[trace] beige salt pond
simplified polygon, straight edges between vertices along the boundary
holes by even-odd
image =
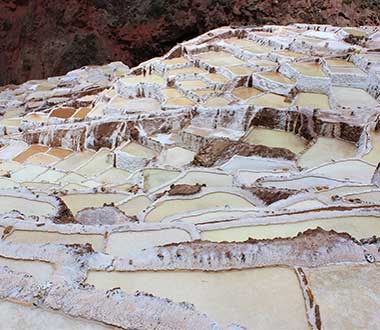
[[[178,214],[184,213],[197,210],[219,208],[252,208],[255,206],[246,199],[241,196],[230,193],[223,192],[207,193],[200,197],[189,199],[181,199],[179,198],[161,201],[157,203],[151,211],[146,214],[145,221],[148,222],[158,222],[165,218]]]
[[[100,149],[97,153],[92,156],[89,161],[80,167],[80,168],[75,172],[81,175],[89,177],[94,176],[113,166],[113,153],[111,152],[107,149]]]
[[[304,153],[300,157],[298,163],[301,167],[305,168],[309,168],[325,163],[354,157],[356,153],[356,148],[355,144],[347,142],[342,140],[331,138],[323,137],[319,137],[314,145],[313,145]]]
[[[83,244],[90,243],[96,251],[102,251],[104,246],[104,239],[102,235],[92,234],[67,234],[55,232],[38,231],[20,230],[15,230],[11,235],[7,236],[5,240],[13,243],[44,244],[48,243],[51,244]]]
[[[165,79],[162,77],[157,75],[151,74],[153,75],[132,75],[125,77],[121,78],[120,81],[122,84],[129,85],[133,85],[141,83],[149,83],[158,84],[160,85],[165,84]]]
[[[312,77],[326,77],[326,74],[323,72],[320,64],[315,62],[304,62],[302,63],[295,63],[291,65],[292,67],[302,75]]]
[[[126,182],[130,176],[130,172],[127,171],[119,168],[115,168],[113,167],[98,175],[98,176],[93,179],[93,181],[103,185],[112,184],[116,184]]]
[[[110,327],[86,320],[77,318],[71,318],[60,313],[39,308],[30,305],[13,303],[5,300],[0,300],[0,324],[6,326],[2,329],[11,330],[49,330],[53,329],[62,330],[108,330],[116,328]]]
[[[47,122],[48,118],[48,115],[43,113],[30,113],[24,116],[25,120],[32,122],[41,123]]]
[[[223,51],[215,52],[217,51],[209,51],[209,52],[198,54],[193,57],[200,59],[202,61],[203,61],[212,66],[225,66],[240,65],[244,65],[245,63],[231,54]]]
[[[185,58],[183,57],[176,57],[178,58],[174,58],[163,60],[161,63],[165,65],[170,65],[185,64],[190,62]]]
[[[122,147],[120,151],[125,152],[131,155],[138,157],[144,158],[148,158],[148,159],[152,158],[155,154],[153,150],[135,142],[131,142]]]
[[[191,241],[191,237],[186,231],[179,229],[163,229],[161,230],[155,230],[133,231],[116,233],[112,233],[109,238],[106,249],[106,253],[115,256],[125,257],[144,249],[155,247],[172,243]]]
[[[335,100],[338,105],[350,108],[361,107],[361,108],[368,107],[378,107],[380,104],[369,94],[364,90],[355,88],[341,87],[332,87],[332,94]]]
[[[201,80],[185,80],[179,82],[179,86],[185,89],[190,90],[206,88],[208,87],[208,84]]]
[[[373,132],[375,131],[371,132],[371,147],[372,147],[370,151],[362,157],[362,159],[373,164],[377,164],[376,165],[380,162],[380,132]]]
[[[347,160],[338,161],[331,163],[325,164],[307,172],[313,175],[321,175],[326,177],[344,181],[353,181],[368,184],[370,183],[374,172],[376,168],[375,166],[362,161],[358,159],[353,159]]]
[[[112,193],[93,193],[91,194],[70,194],[61,196],[62,199],[71,211],[72,211],[74,215],[81,210],[91,207],[101,207],[105,204],[117,203],[124,199],[128,198],[129,196],[128,194]]]
[[[168,76],[175,76],[185,74],[193,75],[196,74],[204,74],[208,72],[198,67],[191,66],[191,67],[180,68],[176,69],[171,69],[166,72]]]
[[[359,199],[364,202],[368,202],[372,203],[379,204],[380,198],[380,191],[376,190],[377,191],[372,191],[355,193],[351,192],[350,194],[346,194],[345,197],[349,199]]]
[[[23,167],[11,174],[11,178],[16,181],[18,182],[31,181],[47,170],[47,168],[39,165],[28,164],[30,165],[24,165],[24,167]]]
[[[152,202],[149,198],[144,195],[133,197],[132,198],[122,203],[117,205],[117,208],[124,212],[127,216],[135,216],[137,215],[143,210],[150,206]]]
[[[51,189],[56,189],[56,190],[60,188],[60,186],[58,185],[46,182],[21,182],[20,185],[27,188],[32,191],[37,192],[42,192],[46,193],[47,192]]]
[[[355,65],[351,62],[347,60],[337,58],[335,59],[325,59],[326,62],[328,66],[333,66],[338,67],[336,66],[343,67],[355,67]]]
[[[331,73],[346,74],[360,75],[365,76],[366,74],[365,72],[360,69],[356,67],[352,67],[334,66],[329,66],[329,69]]]
[[[31,199],[20,197],[4,195],[0,195],[0,214],[5,214],[16,210],[25,215],[30,216],[38,216],[40,217],[45,216],[50,216],[54,215],[57,211],[54,205],[47,202]]]
[[[209,172],[203,171],[191,170],[174,182],[176,184],[187,184],[191,185],[198,184],[204,184],[208,187],[232,187],[233,183],[233,177],[222,172]],[[161,189],[164,190],[170,187],[166,186]]]
[[[0,159],[5,160],[9,160],[24,152],[24,151],[28,149],[28,145],[25,142],[21,141],[16,141],[12,143],[11,143],[0,148]],[[12,164],[18,164],[19,167],[20,165],[21,164],[13,160]],[[8,164],[10,163],[9,161]]]
[[[20,126],[22,122],[22,118],[7,118],[0,120],[0,126],[5,126],[18,127]]]
[[[233,38],[227,39],[226,42],[235,46],[242,48],[242,49],[250,52],[256,54],[264,54],[270,52],[272,49],[269,47],[255,42],[247,39],[241,39],[234,37]]]
[[[244,87],[239,87],[233,90],[232,94],[236,97],[240,99],[245,100],[263,93],[261,90],[251,87],[246,87],[242,86]]]
[[[130,192],[130,190],[133,186],[133,184],[129,182],[125,182],[127,183],[117,184],[108,185],[108,187],[112,189],[113,190],[120,192]]]
[[[380,321],[379,308],[380,310],[380,282],[379,280],[380,270],[379,264],[375,264],[357,265],[344,264],[342,265],[331,265],[327,267],[323,267],[304,269],[308,281],[316,303],[320,306],[320,314],[323,326],[323,329],[329,330],[342,329],[377,329]]]
[[[185,97],[179,97],[175,98],[171,98],[167,100],[164,104],[164,106],[168,107],[172,107],[189,106],[193,106],[195,103],[189,99]]]
[[[329,100],[328,96],[324,94],[310,93],[299,93],[294,103],[294,105],[302,108],[305,107],[313,109],[324,109],[328,110],[332,109],[330,107]]]
[[[306,209],[319,208],[327,206],[319,200],[311,199],[307,199],[309,200],[305,200],[301,201],[286,205],[286,208],[295,210]]]
[[[264,145],[270,147],[274,147],[285,148],[297,154],[305,150],[307,145],[307,141],[296,135],[290,132],[269,129],[256,127],[252,129],[244,139],[244,141],[251,144],[260,145]]]
[[[23,115],[25,110],[21,107],[22,108],[7,109],[7,111],[3,114],[2,118],[5,119],[15,118],[19,117]]]
[[[87,162],[95,153],[96,152],[90,151],[84,151],[82,152],[78,152],[74,153],[69,157],[62,160],[59,163],[55,164],[55,168],[67,171],[73,170],[77,168]]]
[[[202,89],[198,89],[193,91],[192,93],[202,98],[207,97],[208,97],[216,92],[212,89],[207,87],[208,88]]]
[[[49,169],[37,177],[32,181],[37,182],[41,182],[54,183],[62,178],[66,175],[65,172],[60,172],[55,170]]]
[[[266,94],[260,95],[256,97],[253,97],[248,100],[247,101],[248,104],[263,107],[284,108],[288,108],[291,104],[285,100],[287,99],[283,96],[272,93],[268,93]]]
[[[261,68],[273,68],[280,64],[279,63],[264,59],[251,59],[250,62],[252,65],[257,66]]]
[[[195,154],[196,153],[192,151],[184,148],[179,147],[175,147],[163,151],[160,155],[158,160],[161,165],[168,165],[174,167],[181,167],[193,161]]]
[[[176,98],[183,97],[183,94],[178,90],[174,88],[165,88],[160,90],[163,95],[167,98]]]
[[[371,237],[380,234],[380,218],[372,216],[354,216],[350,217],[346,217],[323,219],[303,221],[292,223],[275,224],[246,226],[222,229],[215,230],[203,231],[201,235],[202,239],[216,242],[227,241],[245,241],[249,238],[260,239],[272,239],[278,237],[283,237],[283,238],[296,236],[299,232],[303,232],[308,229],[312,229],[320,227],[326,230],[334,230],[338,232],[346,232],[358,239]]]
[[[115,115],[116,115],[124,113],[125,106],[129,99],[120,95],[116,94],[116,95],[112,97],[110,101],[108,103],[105,110],[105,114],[110,115],[108,114]],[[94,110],[94,112],[96,108],[95,106]]]
[[[197,311],[204,312],[225,327],[229,324],[234,323],[243,325],[250,329],[260,330],[287,329],[308,329],[303,296],[296,276],[293,270],[285,268],[276,267],[235,271],[219,272],[184,271],[128,272],[103,272],[89,271],[87,279],[87,283],[94,285],[98,289],[106,290],[115,287],[120,287],[131,295],[137,291],[147,292],[163,298],[168,298],[178,303],[184,301],[194,304]]]
[[[0,186],[2,190],[7,189],[12,189],[20,186],[21,185],[17,182],[12,180],[5,177],[1,177],[0,175]]]
[[[82,184],[86,179],[84,176],[77,174],[74,172],[70,172],[61,178],[57,179],[56,183],[57,183],[63,186],[63,185],[70,184]]]
[[[265,72],[258,74],[258,76],[283,84],[293,85],[295,82],[294,80],[290,79],[283,75],[278,72],[274,72],[270,71],[271,72]]]
[[[144,189],[145,191],[149,191],[155,188],[160,186],[166,182],[168,182],[174,179],[179,176],[180,172],[180,171],[169,170],[157,168],[146,168],[148,169],[144,169]]]
[[[69,193],[72,193],[84,191],[88,190],[89,188],[88,186],[82,185],[78,183],[69,183],[61,187],[61,188]]]
[[[161,110],[161,106],[159,102],[155,99],[151,98],[138,98],[130,100],[129,100],[123,103],[122,107],[124,112],[130,113],[135,112],[150,112],[159,111]]]
[[[283,57],[291,58],[294,59],[298,58],[305,57],[305,55],[301,53],[294,52],[292,51],[286,50],[284,51],[275,51],[274,54],[277,54]]]
[[[227,69],[232,73],[237,76],[247,75],[251,75],[255,70],[246,66],[241,65],[235,66],[235,65],[233,66],[226,66]]]
[[[230,101],[223,97],[211,97],[213,98],[208,98],[206,102],[203,105],[203,106],[208,107],[224,107],[229,105]]]
[[[214,73],[210,73],[206,75],[205,76],[205,77],[213,82],[218,83],[224,83],[228,82],[228,78],[227,78],[223,75]]]
[[[331,198],[331,196],[343,196],[349,194],[363,192],[371,190],[376,188],[376,186],[372,185],[345,185],[343,186],[337,187],[317,192],[317,196],[328,197],[326,198]]]

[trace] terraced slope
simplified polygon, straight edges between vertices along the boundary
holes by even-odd
[[[257,28],[220,28],[178,45],[162,58],[155,58],[131,69],[120,62],[74,70],[65,75],[3,88],[0,93],[1,128],[0,169],[0,224],[2,231],[0,246],[0,324],[8,324],[12,328],[48,329],[53,321],[65,329],[230,329],[376,329],[379,320],[378,263],[380,256],[379,152],[380,74],[380,30],[377,26],[356,28],[298,24]]]

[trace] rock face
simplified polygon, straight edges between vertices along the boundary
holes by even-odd
[[[341,27],[313,24],[293,24],[285,26],[267,25],[260,27],[223,26],[177,45],[164,55],[131,68],[119,61],[100,66],[85,66],[62,75],[0,88],[0,329],[51,330],[51,324],[62,330],[86,329],[187,330],[297,329],[328,330],[343,329],[378,329],[380,302],[380,198],[379,177],[380,149],[380,26]]]
[[[216,162],[222,163],[236,155],[248,157],[249,156],[259,156],[265,158],[280,158],[288,160],[294,160],[296,155],[289,150],[284,148],[272,148],[262,145],[253,145],[243,142],[231,141],[227,139],[215,139],[201,148],[194,158],[193,164],[196,166],[212,167]]]
[[[11,0],[0,2],[0,84],[20,83],[30,79],[39,79],[61,74],[84,65],[107,63],[111,61],[120,60],[131,66],[155,56],[161,55],[177,43],[223,25],[239,25],[286,24],[298,22],[342,25],[363,25],[380,24],[380,6],[378,1],[339,0],[317,1],[294,0],[286,1],[267,0],[263,1],[241,0],[208,0],[186,1],[158,0],[125,1],[117,0],[70,0],[66,1],[52,0]]]

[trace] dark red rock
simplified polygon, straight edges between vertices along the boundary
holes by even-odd
[[[116,60],[120,60],[131,66],[158,55],[163,54],[178,42],[189,39],[209,30],[224,25],[243,25],[286,24],[300,22],[339,25],[361,25],[380,24],[380,3],[373,1],[345,0],[319,0],[315,1],[295,0],[286,1],[268,0],[263,1],[239,0],[196,0],[192,1],[156,0],[125,1],[119,0],[69,0],[65,1],[51,0],[9,0],[0,2],[0,85],[11,83],[19,83],[31,79],[38,79],[63,74],[70,70],[89,64],[100,64]]]

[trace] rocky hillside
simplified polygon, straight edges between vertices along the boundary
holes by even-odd
[[[89,64],[100,64],[116,60],[121,60],[131,66],[150,58],[162,54],[178,42],[191,38],[213,28],[224,25],[269,24],[285,24],[299,22],[346,25],[380,24],[380,0],[318,0],[314,1],[298,0],[279,1],[275,0],[143,0],[135,1],[113,0],[2,0],[0,4],[0,84],[20,83],[26,80],[42,78],[65,73],[69,70]]]

